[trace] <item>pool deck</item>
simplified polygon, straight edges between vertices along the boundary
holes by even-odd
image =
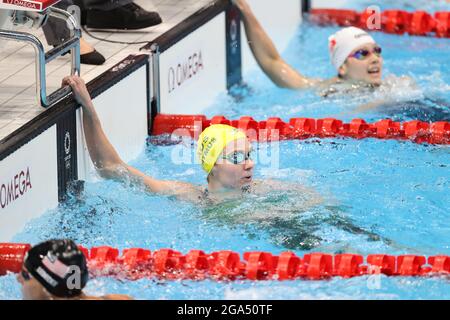
[[[35,58],[34,49],[29,45],[13,41],[0,40],[0,141],[17,129],[41,113],[46,110],[37,101],[35,85]],[[212,0],[136,0],[135,2],[150,11],[156,11],[161,15],[163,23],[153,27],[136,31],[100,32],[89,31],[96,37],[114,41],[129,42],[136,42],[151,41],[167,31],[210,2]],[[139,53],[144,43],[131,45],[111,43],[94,39],[84,33],[83,37],[108,59],[105,64],[100,66],[81,65],[81,76],[88,82],[100,75],[131,54]],[[62,78],[70,73],[70,58],[66,56],[56,59],[47,65],[47,92],[52,92],[59,88]],[[31,32],[38,37],[48,49],[42,29],[31,31],[25,28],[19,31]]]

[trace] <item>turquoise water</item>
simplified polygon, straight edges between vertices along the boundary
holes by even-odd
[[[442,254],[450,255],[450,169],[450,152],[448,146],[421,145],[398,141],[338,139],[308,140],[255,145],[257,152],[255,179],[280,181],[305,186],[322,197],[323,202],[307,209],[302,203],[302,194],[274,190],[263,196],[246,195],[242,199],[208,209],[171,198],[147,194],[136,188],[110,181],[101,181],[85,183],[85,192],[79,197],[73,195],[66,203],[29,223],[23,231],[15,236],[14,241],[34,243],[50,238],[68,237],[85,246],[109,245],[117,248],[142,247],[153,250],[169,247],[185,253],[193,248],[210,252],[226,249],[237,251],[267,251],[277,254],[290,249],[300,255],[310,252],[348,252],[366,255],[373,253],[436,255]],[[397,120],[420,119],[430,121],[449,119],[450,48],[448,39],[397,36],[375,33],[374,37],[384,49],[386,87],[379,91],[347,95],[337,95],[324,99],[309,91],[295,92],[274,87],[259,69],[246,76],[247,87],[234,89],[234,97],[222,96],[205,112],[209,116],[223,114],[230,118],[251,115],[260,121],[272,115],[287,119],[298,116],[318,118],[331,115],[346,121],[359,116],[372,122],[388,116]],[[255,282],[243,281],[224,283],[208,281],[157,281],[145,279],[134,282],[125,282],[108,278],[91,279],[86,289],[89,294],[121,293],[129,294],[139,299],[431,299],[450,299],[449,277],[434,278],[388,277],[382,276],[320,281],[273,281]],[[164,146],[147,145],[145,151],[130,164],[156,178],[180,180],[197,184],[206,184],[205,175],[197,164],[193,163],[194,149],[189,141],[180,145]],[[326,38],[337,28],[321,28],[304,24],[283,55],[287,61],[308,76],[327,78],[335,75],[328,59]],[[0,299],[20,299],[20,288],[13,275],[0,278]],[[385,96],[393,97],[394,102],[382,108],[363,113],[355,113],[354,109],[365,102]],[[410,77],[415,84],[401,79],[402,75]]]
[[[72,198],[69,202],[33,221],[13,240],[33,243],[53,237],[69,237],[88,247],[107,244],[121,249],[129,247],[142,247],[154,250],[169,247],[184,252],[194,248],[209,252],[228,248],[239,252],[258,250],[278,253],[290,249],[301,255],[307,252],[350,252],[362,254],[377,253],[403,254],[408,253],[429,255],[450,254],[449,183],[450,154],[448,147],[419,145],[407,142],[372,140],[328,140],[290,141],[259,146],[259,158],[279,147],[279,167],[261,163],[255,171],[255,179],[273,179],[305,185],[321,194],[324,199],[322,204],[306,210],[292,210],[293,198],[267,201],[274,193],[258,198],[248,198],[228,208],[230,215],[243,218],[237,221],[218,217],[195,205],[169,198],[145,194],[136,189],[111,181],[88,182],[82,198]],[[146,279],[135,282],[126,282],[105,278],[99,278],[90,282],[86,290],[94,295],[112,292],[127,293],[141,299],[183,299],[264,298],[303,299],[316,298],[395,299],[450,298],[448,278],[421,279],[417,278],[390,278],[382,276],[379,280],[365,277],[346,280],[337,278],[330,281],[250,282],[236,282],[228,283],[180,281],[158,282]],[[132,165],[157,178],[170,178],[202,184],[205,177],[198,166],[192,164],[176,165],[172,163],[174,150],[191,153],[191,146],[150,146]],[[19,287],[12,276],[0,278],[0,298],[20,298]],[[252,215],[259,207],[267,212],[267,218],[255,220]]]
[[[450,39],[441,39],[430,37],[402,36],[373,32],[373,37],[383,49],[384,66],[383,73],[384,85],[377,90],[356,91],[349,94],[334,94],[325,99],[318,96],[316,91],[311,90],[295,91],[275,87],[269,79],[259,70],[255,70],[245,77],[246,86],[234,89],[234,98],[225,95],[206,111],[207,116],[222,114],[233,119],[243,115],[251,115],[255,118],[261,120],[271,116],[278,116],[285,120],[295,117],[333,117],[348,121],[354,118],[363,118],[369,121],[376,121],[383,118],[391,118],[398,121],[416,120],[431,121],[450,120],[450,58]],[[301,26],[296,36],[282,55],[287,62],[307,77],[327,79],[337,74],[329,60],[327,45],[328,36],[340,29],[336,27],[319,27],[306,23]],[[359,107],[373,101],[386,101],[378,107],[364,112],[356,111]]]

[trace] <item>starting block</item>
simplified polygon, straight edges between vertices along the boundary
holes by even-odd
[[[41,105],[45,108],[49,107],[63,98],[70,92],[70,88],[66,87],[47,95],[46,84],[46,64],[58,57],[70,52],[71,56],[71,75],[80,74],[80,50],[79,39],[81,34],[78,22],[71,14],[66,11],[52,7],[61,0],[0,0],[0,39],[30,43],[35,48],[36,56],[36,93]],[[42,27],[47,21],[50,16],[63,20],[70,26],[71,36],[67,41],[47,52],[45,52],[42,42],[36,37],[29,33],[11,30],[16,26],[23,26],[36,29]]]

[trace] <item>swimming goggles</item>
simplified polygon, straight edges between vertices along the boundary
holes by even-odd
[[[243,151],[236,151],[227,155],[222,157],[222,158],[227,160],[232,163],[236,165],[241,164],[245,161],[250,160],[253,158],[253,151],[247,152],[247,153]]]
[[[373,48],[373,51],[370,51],[366,49],[362,49],[358,50],[354,53],[349,56],[359,60],[363,60],[365,59],[372,53],[379,57],[381,56],[382,52],[382,48],[378,46],[377,46]]]
[[[31,276],[28,271],[27,271],[23,269],[22,268],[21,274],[24,280],[27,281],[31,280]]]

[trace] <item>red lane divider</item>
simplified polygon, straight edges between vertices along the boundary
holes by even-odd
[[[382,273],[388,275],[394,275],[396,270],[396,257],[394,256],[378,254],[379,255],[370,255],[367,257],[367,261],[372,267],[372,271]]]
[[[381,12],[381,30],[375,29],[371,31],[382,31],[387,33],[398,34],[408,33],[411,35],[427,36],[444,37],[450,37],[450,12],[436,12],[433,16],[426,12],[421,10],[413,12],[409,12],[401,10],[388,10]],[[310,12],[310,20],[316,24],[323,25],[356,26],[364,29],[368,29],[368,23],[372,24],[375,11],[369,9],[359,13],[353,10],[327,9],[312,9]]]
[[[8,271],[10,272],[19,273],[21,270],[23,262],[23,259],[26,253],[32,246],[28,244],[11,244],[5,243],[0,245],[0,276],[5,275]]]
[[[302,258],[297,256],[292,252],[284,252],[277,256],[267,252],[244,252],[242,261],[240,254],[232,251],[219,251],[208,254],[200,250],[191,250],[186,255],[171,249],[161,249],[153,252],[140,248],[124,249],[121,256],[118,249],[105,246],[92,248],[89,252],[86,248],[81,249],[87,257],[90,271],[93,276],[111,276],[133,280],[153,277],[166,280],[187,279],[201,280],[205,279],[230,280],[240,279],[255,280],[282,280],[305,279],[317,280],[335,277],[347,278],[366,275],[379,274],[390,276],[419,276],[450,275],[450,256],[440,255],[432,256],[427,259],[423,256],[411,255],[392,256],[383,254],[370,255],[365,259],[362,255],[350,254],[337,254],[315,253],[307,254]],[[27,244],[0,244],[0,275],[4,275],[8,272],[20,273],[25,254],[32,247]]]
[[[259,122],[248,116],[244,116],[237,120],[230,120],[222,116],[216,116],[209,120],[204,115],[180,115],[158,114],[153,120],[153,135],[168,134],[178,136],[189,136],[196,139],[205,128],[213,124],[228,124],[245,131],[251,141],[273,141],[291,139],[304,139],[314,137],[322,138],[331,137],[347,137],[359,139],[368,138],[412,140],[417,143],[450,144],[450,122],[442,122],[429,123],[416,120],[402,123],[386,119],[373,123],[367,123],[362,119],[354,119],[349,123],[344,123],[340,120],[332,118],[319,119],[303,118],[292,118],[287,124],[280,118],[274,117]]]

